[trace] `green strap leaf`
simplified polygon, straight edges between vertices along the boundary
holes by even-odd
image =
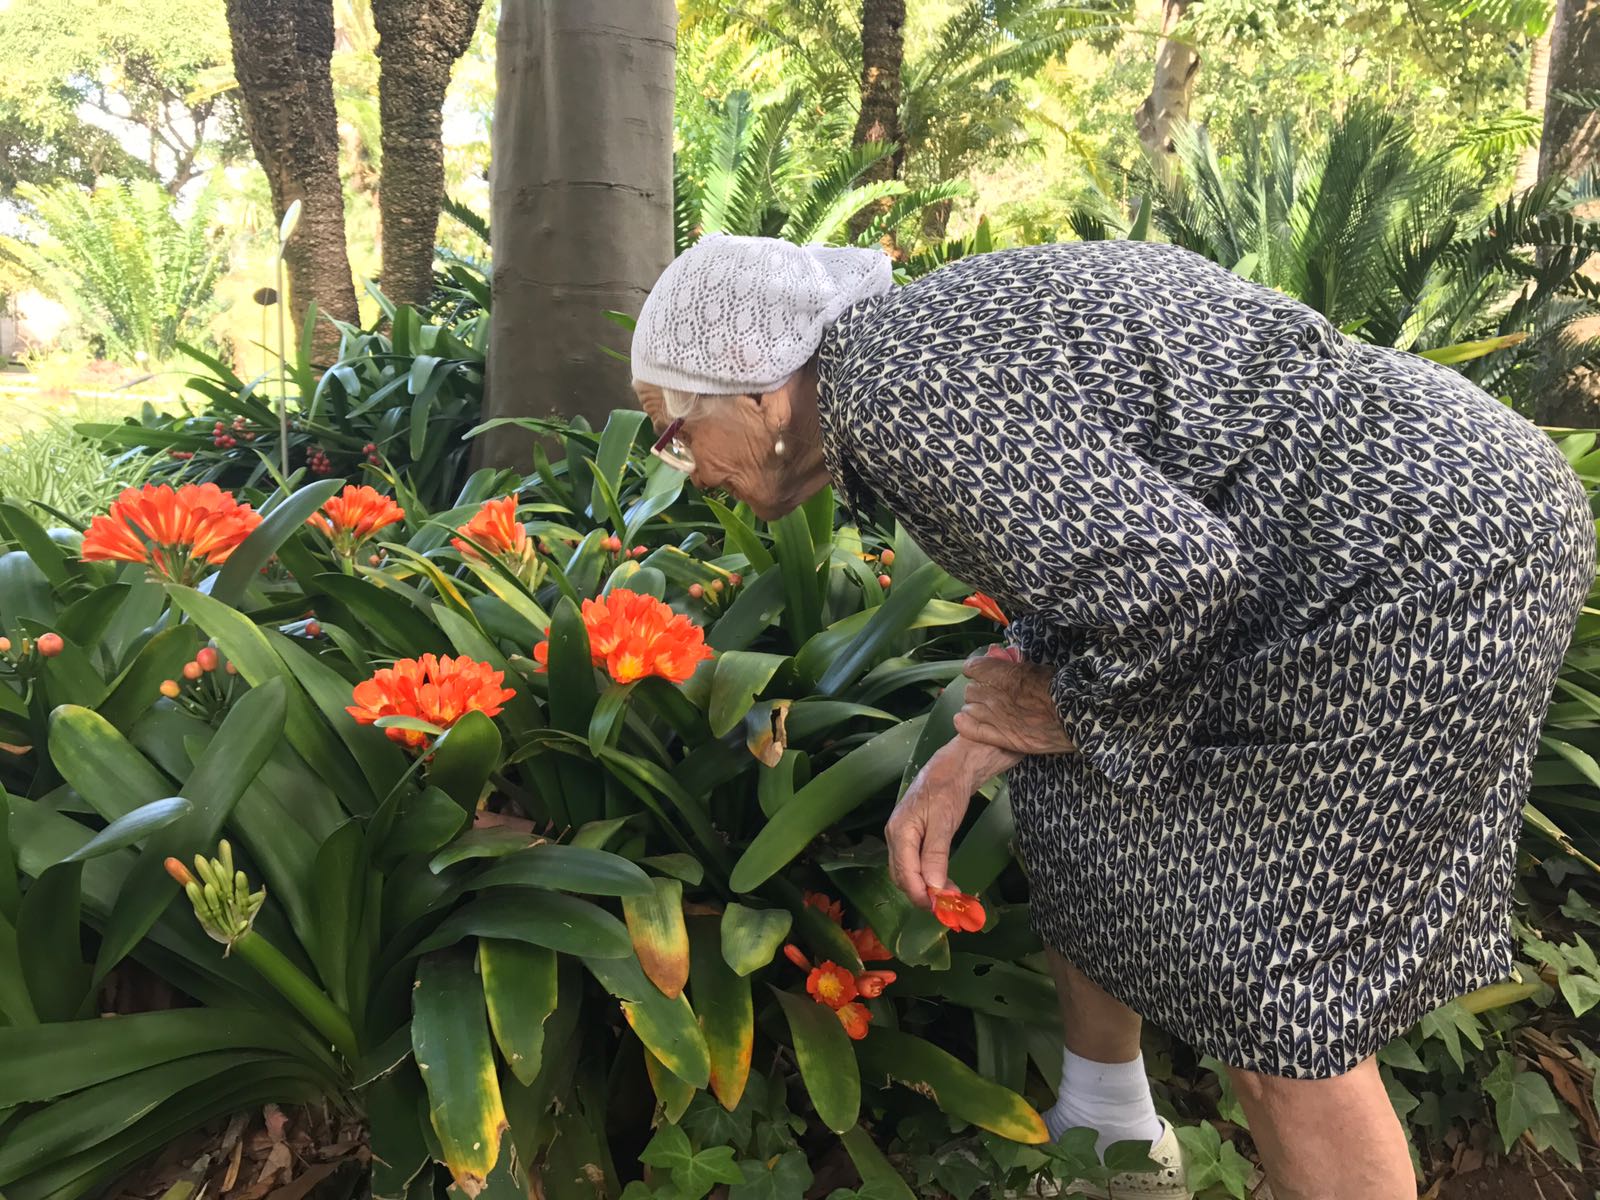
[[[298,532],[321,506],[345,484],[344,479],[328,478],[305,486],[277,504],[250,535],[231,553],[209,588],[209,594],[218,601],[236,607],[240,605],[249,586],[283,543]]]
[[[710,731],[714,737],[722,737],[738,727],[753,704],[756,696],[764,689],[773,676],[789,659],[785,656],[744,651],[726,651],[718,657],[713,674],[708,712]]]
[[[725,918],[704,915],[691,918],[688,923],[692,965],[690,974],[693,1003],[700,1018],[708,1046],[710,1065],[709,1089],[729,1113],[738,1107],[748,1082],[753,1051],[754,1029],[753,1005],[750,978],[732,969],[723,956]]]
[[[428,1094],[432,1126],[439,1139],[444,1161],[464,1195],[477,1195],[500,1158],[502,1136],[507,1127],[488,1029],[484,992],[469,955],[454,952],[427,956],[419,962],[413,995],[412,1046]]]
[[[82,846],[62,859],[63,863],[80,862],[116,851],[138,843],[157,830],[163,829],[191,813],[193,807],[190,801],[182,797],[167,797],[144,805],[114,820]]]
[[[546,842],[510,852],[472,882],[471,887],[478,890],[501,886],[520,886],[607,896],[644,897],[653,895],[653,882],[650,876],[629,860],[611,852],[585,847]]]
[[[491,774],[499,764],[502,744],[499,732],[492,719],[477,711],[470,711],[457,721],[435,745],[427,771],[428,783],[451,797],[469,813],[475,812]]]
[[[1041,1117],[1022,1096],[986,1079],[947,1052],[922,1039],[892,1029],[874,1028],[859,1048],[861,1067],[869,1076],[902,1083],[932,1100],[943,1112],[1011,1140],[1036,1145],[1051,1140]]]
[[[891,649],[895,640],[908,631],[948,577],[938,566],[929,562],[905,580],[897,580],[887,601],[874,610],[865,626],[826,667],[817,683],[817,692],[826,696],[836,695],[862,675],[880,657]]]
[[[834,1010],[809,998],[774,988],[773,992],[783,1008],[794,1042],[796,1058],[803,1079],[819,1117],[829,1129],[841,1134],[856,1125],[860,1106],[860,1075],[857,1059],[848,1036]]]
[[[900,775],[922,729],[923,717],[890,728],[854,750],[807,784],[767,822],[735,865],[729,883],[735,892],[753,891],[804,850],[817,835],[834,824]]]
[[[738,976],[747,976],[772,962],[792,927],[793,915],[782,908],[757,909],[735,902],[727,906],[720,924],[721,951],[724,961]]]
[[[637,957],[631,953],[621,958],[584,957],[585,965],[601,984],[622,1002],[624,1016],[640,1040],[675,1074],[696,1088],[707,1087],[711,1065],[706,1039],[688,999],[681,994],[669,999],[647,978]]]
[[[688,937],[683,910],[683,884],[676,878],[655,877],[648,880],[652,886],[646,893],[625,896],[622,902],[625,920],[637,956],[646,975],[666,997],[674,998],[681,994],[688,978],[690,966]]]
[[[546,1022],[558,1003],[557,955],[549,949],[516,941],[484,937],[478,941],[478,960],[491,1026],[500,1052],[518,1080],[525,1086],[533,1084],[542,1064]]]
[[[633,958],[632,946],[625,927],[613,916],[595,904],[562,894],[531,889],[506,889],[483,895],[461,907],[410,952],[419,955],[451,944],[471,935],[514,939],[565,953],[595,958]]]

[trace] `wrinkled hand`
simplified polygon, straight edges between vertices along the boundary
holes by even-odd
[[[985,655],[970,658],[962,671],[969,681],[963,706],[954,719],[956,731],[964,738],[1024,755],[1058,754],[1076,748],[1062,726],[1050,690],[1052,671],[1047,667],[1021,661],[1015,652],[991,648]]]
[[[929,909],[928,888],[946,885],[951,843],[974,792],[989,779],[1015,765],[1023,756],[958,736],[934,754],[913,781],[894,810],[886,829],[892,879],[916,906]]]

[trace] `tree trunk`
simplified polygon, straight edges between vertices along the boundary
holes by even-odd
[[[1547,90],[1550,53],[1550,36],[1548,32],[1531,42],[1529,48],[1529,67],[1524,104],[1531,113],[1543,117]],[[1514,177],[1514,191],[1521,193],[1538,181],[1541,152],[1540,143],[1536,142],[1521,151]]]
[[[1200,57],[1190,44],[1174,40],[1171,35],[1194,0],[1163,0],[1161,36],[1157,44],[1152,90],[1136,111],[1134,117],[1136,131],[1159,176],[1170,180],[1174,165],[1174,129],[1189,118],[1195,77],[1200,65]]]
[[[379,203],[382,232],[381,288],[390,300],[421,306],[427,302],[433,286],[432,270],[437,224],[444,196],[442,106],[454,63],[468,49],[483,0],[373,0],[373,17],[379,35],[381,152]]]
[[[901,143],[899,112],[902,95],[903,30],[906,19],[906,0],[862,0],[862,62],[860,111],[852,142],[856,147],[877,142]],[[875,219],[889,210],[893,200],[886,197],[853,216],[848,225],[849,237],[854,241]],[[899,151],[878,161],[861,176],[857,183],[894,180],[903,154]],[[892,252],[892,233],[886,241]]]
[[[636,315],[646,294],[673,256],[673,119],[676,10],[672,0],[522,0],[503,6],[497,37],[497,91],[491,163],[491,225],[494,241],[487,412],[493,417],[583,416],[597,429],[613,409],[633,404],[628,365],[605,354],[602,346],[626,346],[626,336],[603,315],[610,309]],[[482,462],[526,469],[531,437],[504,426],[483,440]]]
[[[1600,0],[1558,0],[1551,27],[1548,73],[1539,169],[1541,179],[1557,176],[1572,177],[1600,167],[1600,112],[1568,102],[1562,95],[1600,91]],[[1557,380],[1535,416],[1544,424],[1593,426],[1600,423],[1600,370],[1590,366],[1573,369]],[[1581,344],[1600,337],[1600,317],[1585,317],[1568,324],[1562,336],[1571,345]],[[1584,272],[1590,279],[1600,279],[1600,255],[1591,256]]]
[[[331,0],[225,0],[243,121],[257,158],[268,178],[274,209],[280,220],[293,200],[302,201],[301,220],[286,249],[291,309],[298,329],[312,300],[326,316],[355,323],[359,317],[345,239],[345,221],[338,155],[339,142],[330,71],[334,28]],[[339,344],[338,332],[330,323],[318,321],[313,347],[319,361],[332,361]]]

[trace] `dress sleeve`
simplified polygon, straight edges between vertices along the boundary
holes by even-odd
[[[1211,659],[1226,635],[1243,589],[1242,555],[1228,527],[1189,493],[1169,481],[1115,432],[1056,395],[1048,404],[1017,390],[975,388],[969,375],[959,401],[946,386],[923,392],[922,414],[901,413],[919,433],[896,439],[901,447],[922,442],[921,460],[894,464],[901,480],[921,477],[922,507],[971,565],[953,568],[962,577],[993,579],[1019,614],[1014,641],[1029,657],[1055,667],[1052,691],[1057,709],[1073,744],[1108,776],[1126,777],[1140,752],[1170,738],[1179,722],[1178,698]],[[1052,662],[1038,652],[1040,646],[1071,646],[1063,661]],[[926,459],[929,445],[943,450],[942,471]]]

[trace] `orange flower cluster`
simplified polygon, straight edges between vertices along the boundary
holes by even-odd
[[[855,974],[835,962],[826,961],[814,967],[797,946],[788,943],[783,952],[795,965],[808,972],[806,987],[812,999],[834,1010],[849,1036],[856,1041],[867,1036],[871,1016],[870,1011],[858,1002],[859,998],[878,998],[897,977],[893,971],[868,970]],[[890,960],[892,956],[871,928],[844,931],[863,963]],[[803,901],[843,928],[843,910],[841,902],[821,893],[806,891]]]
[[[427,653],[419,659],[401,659],[354,687],[353,704],[346,709],[357,722],[369,725],[386,716],[409,716],[446,730],[470,711],[479,711],[492,718],[516,692],[503,687],[503,672],[465,656],[439,658]],[[415,751],[426,744],[430,736],[421,730],[393,728],[385,730],[388,737]]]
[[[346,556],[353,556],[363,544],[380,530],[405,518],[404,510],[391,498],[366,485],[347,485],[340,494],[326,501],[319,512],[312,515],[307,522],[329,538],[337,552]]]
[[[977,896],[964,893],[952,885],[937,889],[929,885],[928,894],[934,916],[947,927],[958,932],[976,932],[982,929],[986,921],[986,912]]]
[[[520,556],[530,547],[530,540],[523,524],[516,519],[517,495],[508,495],[485,502],[477,513],[466,523],[456,528],[457,537],[452,539],[452,546],[466,557],[481,559],[480,549],[494,556]]]
[[[875,931],[869,927],[858,930],[845,929],[844,932],[863,962],[888,961],[894,957],[883,945]],[[836,924],[843,927],[843,912],[841,902],[821,893],[806,891],[803,896],[805,904],[816,909]]]
[[[976,592],[962,601],[963,605],[974,608],[983,615],[1003,626],[1009,626],[1010,622],[994,599],[982,592]]]
[[[604,666],[613,681],[626,684],[653,675],[679,684],[689,679],[701,661],[713,657],[701,629],[658,598],[617,587],[601,598],[582,602],[582,616],[588,636],[592,660],[595,666]],[[534,647],[534,659],[542,666],[548,666],[548,640]]]
[[[124,561],[146,564],[161,578],[188,585],[196,582],[206,568],[223,563],[260,523],[261,516],[213,483],[184,485],[175,490],[168,485],[147,485],[140,489],[125,489],[111,505],[109,513],[94,517],[85,535],[80,556],[89,561]]]

